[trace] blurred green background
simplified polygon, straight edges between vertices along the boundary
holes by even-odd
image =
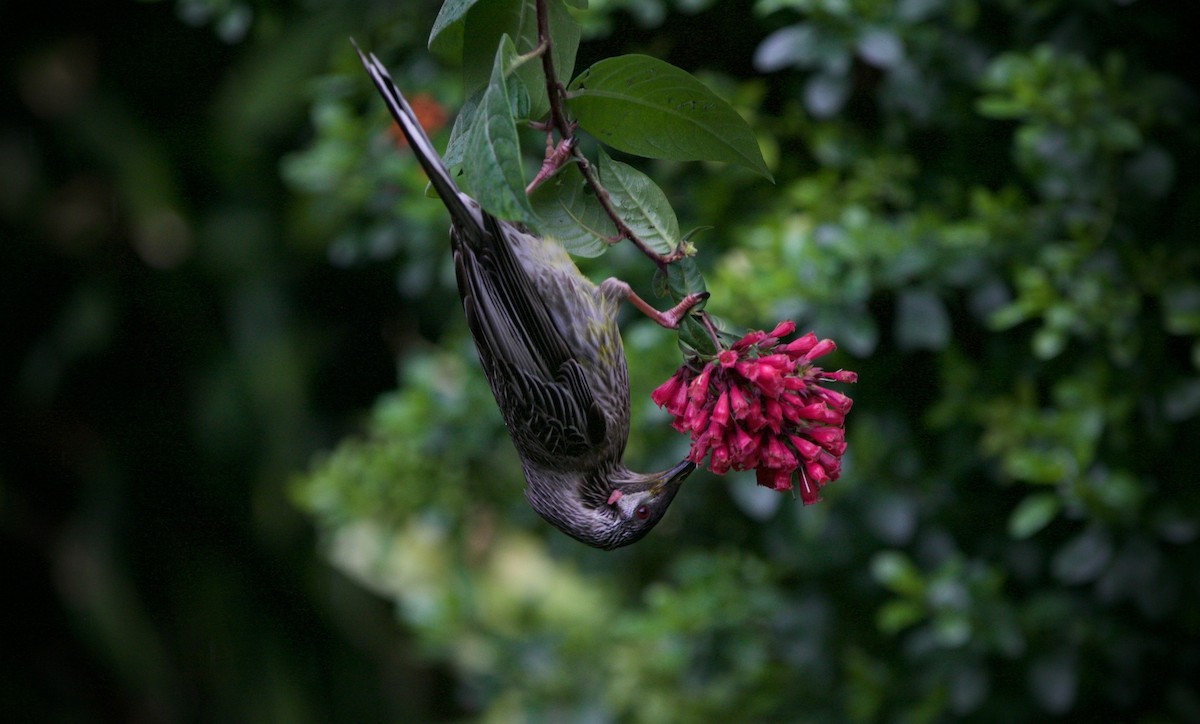
[[[641,544],[609,554],[587,549],[551,530],[524,505],[518,466],[475,360],[455,298],[442,207],[423,195],[424,179],[395,139],[346,39],[375,51],[430,114],[451,120],[462,95],[454,65],[424,49],[438,4],[336,0],[164,0],[0,5],[0,296],[3,300],[0,551],[5,573],[0,715],[18,721],[945,721],[1200,721],[1200,559],[1196,441],[1200,439],[1200,128],[1184,4],[1050,0],[593,0],[576,69],[621,52],[646,52],[699,74],[755,127],[777,184],[717,164],[640,163],[673,200],[683,228],[714,226],[695,237],[713,296],[708,308],[738,328],[768,328],[785,317],[841,345],[827,366],[858,370],[844,474],[814,507],[754,486],[752,475],[694,475],[661,525]],[[687,447],[647,395],[679,362],[673,336],[632,315],[623,320],[636,419],[628,459],[643,470],[677,460]],[[615,273],[648,291],[650,270],[630,248],[580,264],[596,278]]]

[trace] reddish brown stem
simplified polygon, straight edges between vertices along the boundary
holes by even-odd
[[[557,77],[552,57],[546,0],[536,0],[536,15],[538,38],[551,116],[550,124],[559,134],[563,143],[570,142],[571,151],[586,182],[593,191],[605,214],[613,221],[618,233],[617,237],[608,243],[615,243],[622,239],[628,240],[661,269],[683,256],[682,243],[670,254],[665,255],[659,254],[652,249],[632,231],[612,206],[609,193],[602,185],[587,158],[574,142],[573,127],[567,119],[565,111],[565,89]]]
[[[561,138],[565,140],[571,138],[572,130],[567,121],[563,106],[564,89],[557,79],[550,47],[551,41],[548,24],[548,14],[546,0],[536,0],[536,17],[539,46],[545,46],[541,56],[551,116],[551,124],[559,133]]]
[[[718,351],[725,349],[726,347],[720,337],[720,334],[710,316],[707,312],[701,311],[696,314],[714,345]]]

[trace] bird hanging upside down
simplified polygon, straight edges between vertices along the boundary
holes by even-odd
[[[626,298],[663,325],[672,328],[703,295],[690,295],[668,312],[654,312],[622,281],[609,278],[598,286],[582,275],[561,245],[535,236],[515,224],[493,217],[457,187],[409,105],[376,57],[358,54],[452,219],[450,237],[461,301],[486,376],[521,462],[527,483],[524,495],[533,509],[561,531],[586,544],[609,550],[641,540],[659,521],[695,464],[686,460],[663,472],[644,474],[631,471],[621,462],[629,433],[630,407],[626,363],[616,317],[618,303]]]

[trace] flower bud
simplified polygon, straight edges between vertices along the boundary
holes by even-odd
[[[798,475],[799,481],[799,490],[801,499],[804,505],[810,505],[817,502],[819,495],[818,487],[803,471]]]
[[[745,335],[731,346],[730,349],[735,352],[741,352],[756,344],[766,337],[766,333],[760,330],[756,330]]]
[[[713,407],[711,414],[712,423],[723,428],[728,424],[730,415],[730,409],[729,390],[722,390]]]
[[[767,337],[778,339],[791,334],[795,328],[795,323],[789,320],[779,322],[771,332],[767,333]]]
[[[821,449],[817,444],[798,435],[789,435],[788,438],[795,448],[798,454],[805,460],[814,460]]]
[[[824,339],[819,342],[802,357],[807,360],[813,360],[825,355],[835,350],[836,346],[832,340],[828,339]]]
[[[793,359],[800,358],[810,351],[817,343],[817,338],[811,331],[784,346],[782,351]]]
[[[779,491],[785,491],[791,489],[791,470],[776,469],[759,467],[756,470],[757,484],[761,486],[770,488]]]
[[[793,453],[780,440],[777,436],[771,435],[768,439],[766,450],[763,460],[769,467],[784,468],[792,471],[797,465],[797,461]]]
[[[841,475],[841,457],[847,447],[842,426],[853,402],[846,394],[823,387],[820,382],[855,382],[858,375],[846,369],[828,373],[811,362],[837,348],[830,339],[819,340],[812,331],[784,345],[780,339],[794,333],[794,323],[784,320],[769,332],[753,330],[701,366],[685,364],[651,394],[653,401],[673,416],[672,427],[691,436],[692,443],[688,458],[699,465],[707,456],[710,470],[720,474],[732,470],[755,470],[758,484],[777,490],[793,489],[792,475],[797,475],[801,498],[806,505],[817,501],[820,487]]]
[[[720,474],[726,473],[730,468],[731,460],[730,451],[728,447],[724,445],[719,445],[712,448],[710,458],[710,470],[715,473]]]

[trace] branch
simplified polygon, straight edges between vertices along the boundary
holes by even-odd
[[[572,130],[569,125],[563,108],[565,90],[557,78],[555,70],[551,50],[551,40],[548,25],[548,12],[545,0],[536,0],[536,17],[539,46],[542,50],[542,63],[551,115],[551,124],[559,133],[561,138],[565,140],[572,137]]]
[[[605,240],[612,245],[623,239],[628,240],[661,269],[684,255],[682,241],[674,251],[667,255],[658,254],[633,232],[612,206],[609,193],[601,184],[592,166],[574,141],[574,127],[567,119],[565,111],[565,87],[558,81],[552,57],[546,0],[536,0],[536,15],[538,40],[551,115],[550,126],[557,131],[561,139],[559,148],[569,148],[586,182],[591,189],[606,215],[613,221],[618,233],[615,238]]]

